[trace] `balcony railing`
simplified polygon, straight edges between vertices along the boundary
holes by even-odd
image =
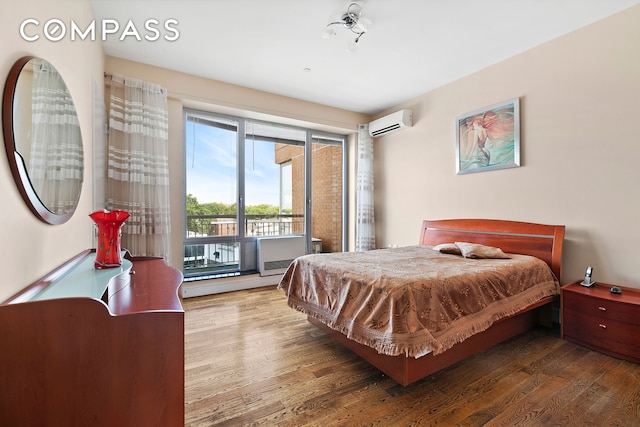
[[[210,243],[185,244],[183,266],[186,279],[197,276],[208,275],[239,270],[239,244],[235,242],[212,242]],[[245,215],[245,235],[250,236],[273,236],[295,234],[302,234],[304,230],[304,215]],[[237,223],[235,215],[187,215],[187,238],[194,238],[216,236],[237,236]]]
[[[276,215],[245,215],[245,232],[246,236],[271,236],[295,234],[300,234],[304,233],[304,215],[298,214],[280,214]],[[234,236],[238,234],[236,216],[234,215],[187,215],[187,238],[215,236]]]

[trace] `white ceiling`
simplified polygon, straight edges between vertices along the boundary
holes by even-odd
[[[130,19],[142,37],[153,34],[145,30],[144,22],[152,17],[158,20],[177,19],[178,41],[138,41],[131,36],[118,40],[122,32],[111,35],[103,43],[106,54],[113,56],[357,112],[373,114],[637,4],[639,0],[363,0],[363,15],[373,23],[360,41],[356,53],[346,50],[352,34],[340,27],[336,38],[322,39],[321,34],[326,25],[346,11],[347,1],[337,0],[91,0],[96,20],[114,19],[124,28]],[[162,36],[171,34],[163,29]]]

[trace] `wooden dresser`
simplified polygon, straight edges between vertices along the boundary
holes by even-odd
[[[183,275],[158,258],[139,258],[125,259],[121,268],[98,270],[93,269],[94,251],[85,251],[0,305],[0,426],[184,426],[184,313],[178,294]]]
[[[608,355],[638,363],[640,363],[640,290],[622,287],[622,294],[614,294],[609,291],[612,285],[603,283],[598,283],[590,288],[581,286],[579,281],[562,287],[561,294],[561,333],[563,338]]]

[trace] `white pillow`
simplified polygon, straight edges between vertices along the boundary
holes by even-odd
[[[474,243],[462,242],[455,242],[455,244],[460,250],[462,255],[466,258],[481,259],[485,259],[489,258],[494,259],[507,259],[511,257],[506,254],[499,248]]]
[[[444,243],[433,247],[433,249],[442,253],[448,254],[461,255],[461,251],[459,247],[454,243]]]

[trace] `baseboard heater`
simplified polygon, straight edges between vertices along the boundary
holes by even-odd
[[[257,239],[258,269],[261,276],[267,276],[280,274],[284,273],[294,259],[306,254],[306,240],[304,236],[279,236],[275,237],[261,237]]]

